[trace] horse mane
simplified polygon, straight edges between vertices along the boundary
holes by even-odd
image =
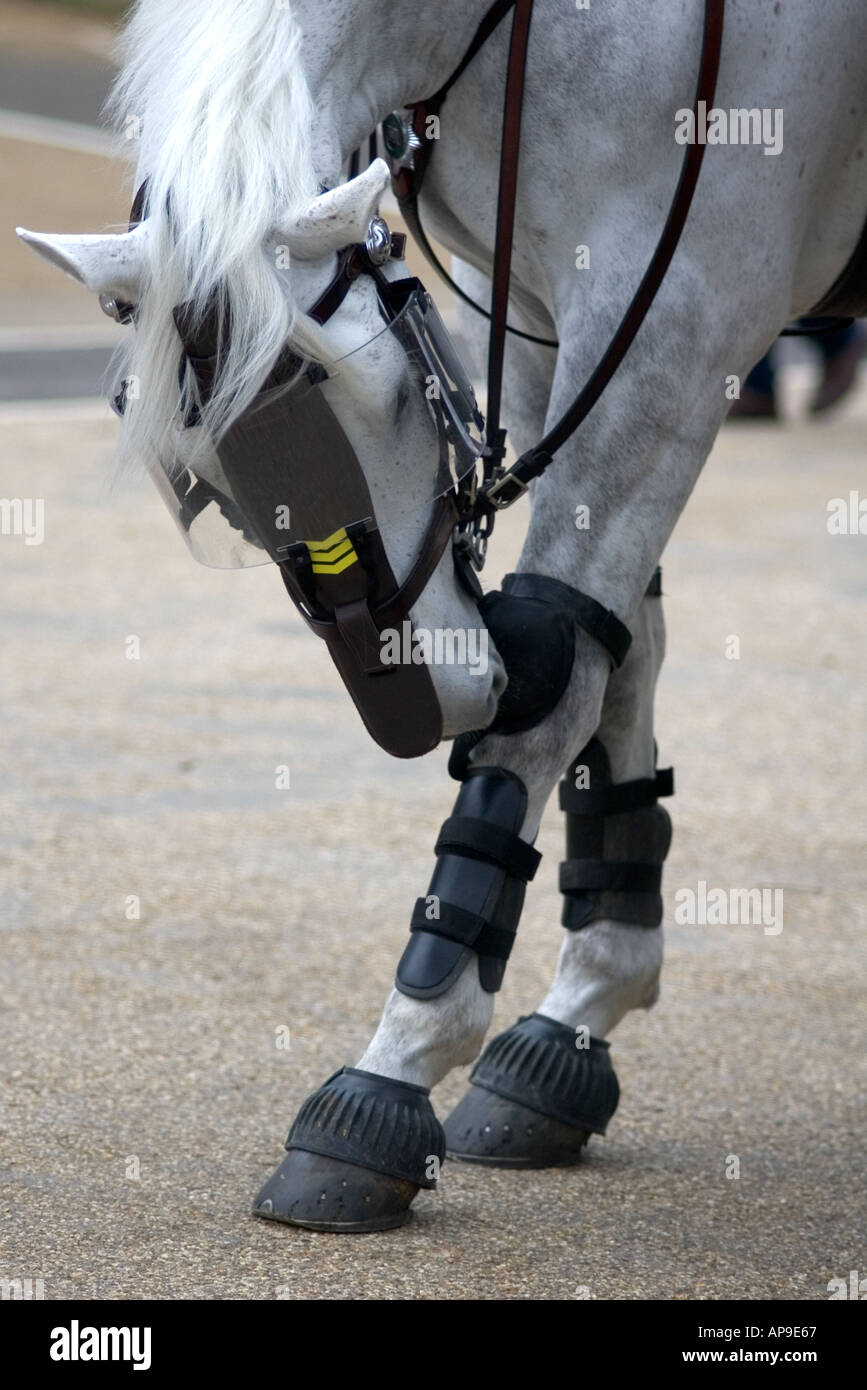
[[[217,440],[252,400],[291,333],[299,351],[313,355],[323,344],[312,321],[296,312],[285,271],[278,268],[278,246],[267,242],[276,218],[305,206],[318,193],[310,145],[315,111],[299,56],[300,31],[288,5],[269,0],[137,0],[121,39],[122,67],[106,107],[115,126],[142,139],[138,174],[148,176],[147,212],[152,230],[135,334],[119,368],[128,385],[120,455],[149,463],[170,449],[192,386],[187,380],[178,392],[179,339],[171,313],[176,304],[187,304],[194,323],[215,307],[225,323],[226,304],[231,304],[231,335],[221,354],[216,390],[202,412],[205,439]]]

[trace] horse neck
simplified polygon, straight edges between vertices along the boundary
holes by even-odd
[[[437,5],[419,5],[417,0],[390,0],[385,21],[381,0],[337,0],[324,7],[319,0],[294,0],[292,11],[303,33],[302,62],[319,119],[313,140],[313,156],[321,183],[335,183],[347,156],[363,143],[387,113],[428,97],[446,81],[461,61],[488,6],[460,4],[457,0],[437,0]]]

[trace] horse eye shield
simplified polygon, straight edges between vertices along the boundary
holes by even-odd
[[[365,343],[325,366],[301,363],[289,354],[285,380],[270,384],[230,428],[216,448],[193,451],[188,464],[178,458],[163,461],[154,478],[195,559],[221,569],[284,561],[288,549],[301,542],[326,551],[337,532],[382,514],[391,521],[409,512],[427,513],[432,502],[450,492],[473,471],[484,444],[483,425],[470,380],[428,292],[413,278],[377,281],[383,328]],[[203,392],[207,389],[210,360],[191,355],[190,359]]]

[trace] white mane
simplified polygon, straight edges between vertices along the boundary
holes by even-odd
[[[299,29],[288,8],[271,0],[137,0],[122,39],[123,67],[109,100],[109,115],[122,130],[141,133],[140,177],[149,176],[148,210],[153,230],[134,340],[122,369],[136,384],[127,405],[121,446],[124,457],[152,458],[154,451],[169,448],[179,421],[178,366],[181,346],[172,317],[173,307],[185,302],[201,315],[215,295],[231,304],[231,340],[223,359],[217,389],[202,415],[206,433],[217,438],[250,402],[292,330],[301,351],[313,351],[317,341],[314,323],[296,317],[285,273],[266,241],[277,216],[306,206],[317,191],[309,143],[315,113],[299,57]]]

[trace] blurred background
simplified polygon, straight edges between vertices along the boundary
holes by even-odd
[[[114,73],[113,40],[124,6],[111,0],[69,0],[61,4],[5,0],[0,10],[0,363],[0,398],[7,400],[96,396],[104,367],[122,330],[100,314],[94,298],[26,250],[13,235],[14,225],[62,231],[95,231],[122,226],[128,209],[130,163],[116,154],[117,145],[99,125],[100,110]]]
[[[115,41],[127,5],[117,0],[4,0],[0,12],[0,402],[97,398],[113,347],[121,340],[125,330],[102,315],[94,297],[26,249],[12,234],[16,224],[43,231],[90,232],[126,229],[137,149],[100,126],[100,112],[115,72]],[[436,292],[441,313],[453,317],[452,295],[441,285]],[[403,228],[392,199],[383,208],[394,230]],[[413,273],[422,273],[424,262],[410,245],[408,259]]]

